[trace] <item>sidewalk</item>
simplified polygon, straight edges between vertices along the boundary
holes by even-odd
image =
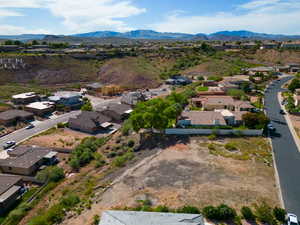
[[[281,103],[283,100],[282,95],[281,97],[281,92],[278,93],[278,98],[281,108],[286,114],[284,115],[285,119],[287,122],[287,124],[293,136],[293,138],[297,146],[299,153],[300,151],[300,140],[296,131],[290,118],[289,114],[286,110],[284,106],[281,105]]]

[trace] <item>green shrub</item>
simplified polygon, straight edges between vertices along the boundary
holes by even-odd
[[[135,143],[134,140],[129,140],[127,146],[131,148],[134,147]]]
[[[44,182],[48,181],[53,182],[57,182],[64,178],[65,177],[63,169],[59,167],[55,166],[50,166],[52,167],[48,167],[43,170],[39,172],[38,173],[36,177],[39,181]]]
[[[212,134],[208,136],[208,139],[211,140],[216,140],[217,139],[217,135],[216,134]]]
[[[212,220],[218,219],[219,217],[218,209],[216,207],[212,206],[208,206],[204,208],[203,207],[202,213],[203,211],[204,216],[209,219]]]
[[[164,213],[170,212],[170,209],[166,206],[160,206],[162,205],[156,207],[156,209],[155,207],[153,211],[156,212],[166,212]]]
[[[69,209],[72,208],[80,202],[80,198],[77,195],[73,194],[69,194],[69,195],[65,197],[61,200],[61,204],[65,209]]]
[[[259,221],[263,223],[267,223],[269,224],[276,225],[277,223],[273,215],[272,208],[265,202],[261,202],[263,203],[256,204],[254,205],[255,213],[256,216]]]
[[[176,212],[180,213],[195,214],[199,214],[200,212],[198,208],[197,207],[186,205],[188,206],[185,206],[176,210],[178,211]]]
[[[230,151],[234,151],[238,149],[237,148],[233,143],[227,143],[226,145],[225,143],[225,148]]]
[[[220,220],[230,220],[234,219],[237,214],[235,210],[235,209],[232,208],[224,204],[221,204],[221,205],[217,207],[218,212],[219,216],[218,216]]]
[[[276,219],[281,222],[284,222],[286,217],[286,212],[285,210],[281,208],[276,207],[273,209],[273,213]]]
[[[58,123],[57,126],[57,128],[65,128],[66,126],[66,124],[62,123]]]
[[[100,221],[100,216],[96,214],[96,215],[93,216],[93,221],[92,225],[98,225]]]
[[[215,145],[211,143],[208,145],[208,149],[211,150],[216,150],[215,146],[213,146]]]
[[[255,216],[252,211],[251,208],[245,206],[241,208],[241,212],[244,219],[251,221],[255,220]]]
[[[114,159],[112,163],[113,165],[117,167],[121,167],[125,166],[126,162],[134,158],[134,153],[130,152],[128,152],[122,156],[119,156]]]

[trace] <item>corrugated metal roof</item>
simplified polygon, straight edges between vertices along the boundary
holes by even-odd
[[[99,225],[204,225],[204,221],[202,216],[198,214],[188,214],[166,213],[144,212],[122,211],[105,211],[102,215],[101,221],[100,221]]]

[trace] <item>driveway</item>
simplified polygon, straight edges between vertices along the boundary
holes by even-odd
[[[300,154],[296,145],[292,134],[283,115],[279,114],[281,107],[277,97],[279,92],[283,90],[281,87],[284,83],[293,78],[291,77],[285,77],[281,78],[280,82],[273,82],[273,83],[265,94],[265,103],[267,114],[271,120],[273,125],[277,129],[277,134],[272,137],[272,142],[274,153],[276,163],[281,187],[282,195],[285,207],[288,212],[294,213],[300,216],[300,179],[299,175],[300,171]]]

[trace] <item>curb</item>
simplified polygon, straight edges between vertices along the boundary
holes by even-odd
[[[290,131],[293,137],[295,143],[299,152],[300,152],[300,141],[297,133],[290,118],[289,114],[286,110],[285,107],[282,106],[281,103],[282,98],[281,95],[282,92],[279,92],[278,94],[278,98],[280,105],[281,109],[284,110],[285,114],[286,113],[284,116],[284,117],[286,121]]]
[[[268,138],[268,140],[270,143],[270,145],[272,149],[272,155],[273,163],[275,174],[274,173],[276,183],[277,185],[277,193],[279,198],[280,204],[282,208],[285,208],[285,206],[283,198],[281,186],[280,181],[279,175],[276,162],[274,154],[274,151],[272,142],[271,138]]]

